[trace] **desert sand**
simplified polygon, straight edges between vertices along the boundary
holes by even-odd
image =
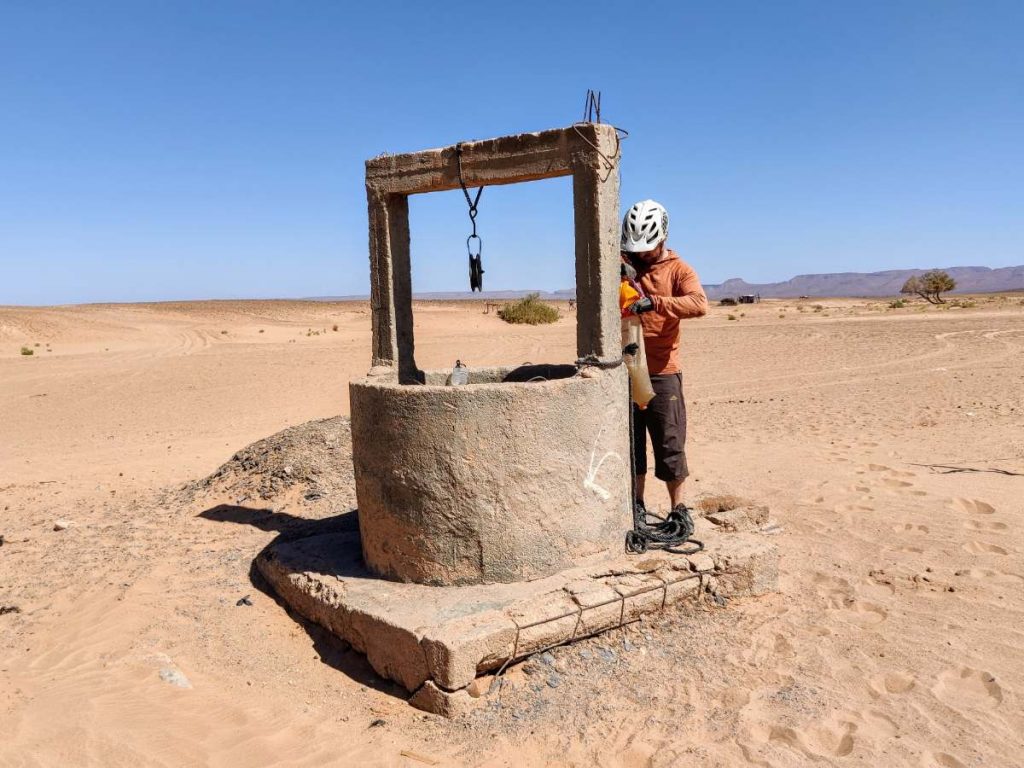
[[[246,445],[291,426],[348,413],[347,381],[369,369],[370,320],[366,303],[216,302],[0,309],[0,764],[22,766],[484,765],[489,766],[1017,766],[1024,762],[1024,479],[1024,434],[1024,297],[978,297],[945,307],[860,300],[772,300],[754,306],[714,307],[706,319],[684,323],[683,355],[690,422],[691,498],[705,491],[737,493],[770,505],[782,554],[780,594],[675,612],[552,653],[509,670],[503,691],[466,718],[449,721],[411,709],[398,688],[376,677],[359,655],[293,616],[251,580],[252,559],[281,532],[354,507],[349,484],[339,479],[325,495],[268,492],[265,499],[243,483],[201,482]],[[477,303],[418,303],[417,360],[422,367],[572,361],[575,347],[575,315],[543,327],[507,326]],[[1010,472],[945,472],[935,464]],[[663,509],[667,499],[655,487],[648,498]],[[236,515],[203,515],[223,503]]]

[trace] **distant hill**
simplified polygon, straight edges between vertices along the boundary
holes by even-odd
[[[707,295],[712,300],[749,294],[759,294],[764,298],[819,297],[868,297],[897,295],[908,277],[924,273],[927,269],[905,269],[868,273],[829,273],[800,275],[783,282],[759,284],[749,283],[740,278],[733,278],[719,284],[704,284]],[[954,293],[979,293],[1024,290],[1024,265],[994,269],[980,266],[954,267],[944,269],[956,281],[957,287]],[[563,301],[575,298],[575,289],[565,289],[552,292],[520,290],[500,291],[486,291],[482,293],[458,292],[415,293],[414,298],[418,300],[454,301],[459,300],[508,300],[521,298],[531,293],[538,293],[541,299],[552,301]],[[311,300],[333,301],[346,300],[367,300],[367,295],[310,297]]]
[[[736,277],[719,284],[704,286],[709,298],[714,300],[746,294],[759,294],[766,298],[815,297],[864,297],[897,295],[908,277],[928,271],[924,269],[907,269],[867,273],[832,273],[800,275],[783,282],[760,284],[752,284]],[[950,267],[944,270],[957,282],[955,293],[978,293],[1017,290],[1024,290],[1024,266],[999,268],[969,267]]]

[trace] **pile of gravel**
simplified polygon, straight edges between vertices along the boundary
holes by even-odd
[[[352,458],[350,420],[339,416],[308,422],[288,428],[241,449],[212,474],[187,486],[184,490],[194,495],[214,494],[229,497],[238,503],[248,500],[276,501],[285,499],[310,504],[324,502],[335,508],[356,505]]]

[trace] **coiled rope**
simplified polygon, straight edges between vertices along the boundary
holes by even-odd
[[[691,538],[694,532],[694,524],[690,509],[684,505],[679,505],[670,512],[667,517],[662,517],[647,510],[644,504],[636,498],[636,473],[633,437],[634,425],[634,407],[631,396],[627,393],[629,398],[630,466],[631,497],[633,508],[633,530],[627,532],[625,538],[625,548],[628,553],[641,554],[651,549],[657,549],[676,554],[692,555],[704,550],[704,545],[701,541]],[[682,548],[686,543],[692,546]]]

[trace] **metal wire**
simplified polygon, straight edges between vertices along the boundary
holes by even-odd
[[[666,608],[668,587],[696,578],[700,580],[702,573],[695,572],[670,582],[653,573],[647,574],[659,580],[659,584],[641,588],[630,592],[623,592],[615,585],[608,585],[616,592],[617,597],[584,606],[573,596],[577,608],[573,610],[525,624],[519,624],[514,618],[509,617],[516,627],[516,632],[511,653],[495,673],[495,681],[492,685],[499,685],[499,702],[502,684],[502,676],[509,666],[520,659],[520,646],[522,631],[576,616],[576,622],[570,636],[530,651],[528,655],[535,655],[568,644],[635,623],[640,620],[640,616],[626,620],[625,615],[625,600],[647,594],[659,589],[663,591],[661,609]],[[616,603],[620,603],[620,615],[618,624],[608,627],[603,627],[584,634],[578,634],[584,611],[590,611]]]

